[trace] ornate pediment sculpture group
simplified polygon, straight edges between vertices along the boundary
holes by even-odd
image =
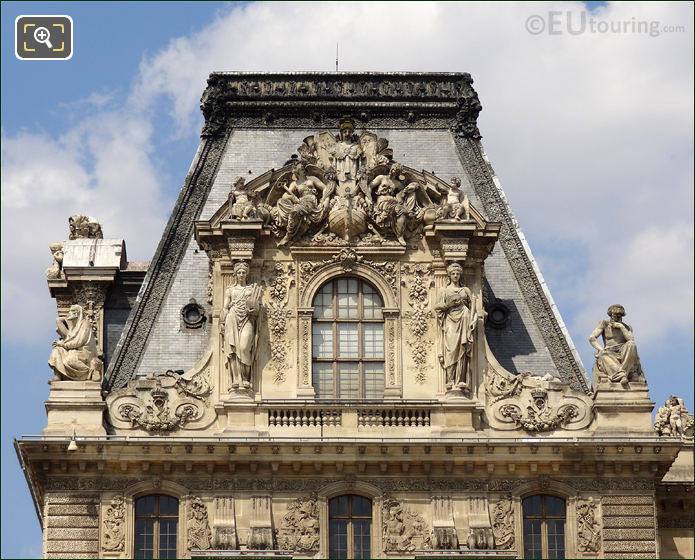
[[[375,244],[393,243],[405,246],[407,240],[421,232],[423,226],[438,220],[470,220],[470,204],[456,177],[447,185],[431,182],[393,161],[393,152],[388,146],[388,141],[368,131],[356,136],[352,119],[342,119],[338,136],[326,131],[306,138],[291,161],[291,167],[271,179],[270,187],[262,194],[247,187],[243,178],[236,179],[229,196],[228,219],[241,221],[258,220],[269,226],[278,237],[278,247],[300,241],[307,236],[313,241],[334,243],[367,240]]]

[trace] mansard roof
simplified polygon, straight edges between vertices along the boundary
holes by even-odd
[[[518,322],[512,331],[489,335],[490,347],[502,365],[511,370],[557,375],[579,390],[588,391],[584,371],[568,333],[483,150],[476,120],[481,107],[469,73],[254,73],[218,72],[211,74],[200,104],[205,120],[198,149],[150,266],[142,287],[105,376],[106,390],[125,386],[132,377],[149,372],[190,367],[206,350],[203,336],[178,340],[175,332],[181,306],[192,297],[205,302],[208,278],[207,257],[198,247],[193,235],[196,220],[210,220],[225,202],[234,176],[240,175],[253,178],[283,167],[307,135],[323,130],[336,130],[341,117],[351,116],[359,130],[375,130],[388,139],[398,161],[414,169],[433,169],[438,177],[462,176],[462,187],[481,217],[488,222],[500,222],[499,243],[486,264],[487,297],[500,300],[517,312]]]

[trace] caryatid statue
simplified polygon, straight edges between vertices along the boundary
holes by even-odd
[[[103,373],[103,363],[100,357],[96,341],[95,332],[92,322],[81,305],[72,305],[65,318],[58,318],[56,322],[58,334],[61,338],[53,343],[53,348],[47,364],[54,370],[57,379],[75,381],[100,381]]]
[[[440,349],[439,360],[446,373],[446,390],[460,390],[464,392],[469,391],[472,375],[474,337],[478,316],[475,304],[475,299],[470,289],[462,284],[462,266],[458,263],[452,263],[447,267],[448,284],[442,291],[434,308],[437,314],[438,323],[440,330]]]
[[[258,321],[261,304],[262,288],[257,284],[246,284],[250,266],[244,262],[237,262],[233,269],[233,284],[225,290],[223,306],[220,317],[220,325],[223,353],[226,360],[226,367],[231,377],[230,390],[251,388],[251,371],[256,355],[259,334]]]
[[[626,387],[630,381],[634,381],[643,377],[640,363],[631,327],[621,320],[626,315],[624,307],[616,304],[609,307],[607,311],[610,320],[601,320],[588,339],[592,347],[596,350],[595,354],[596,360],[594,367],[594,379],[599,382],[604,381],[619,383]],[[603,340],[603,348],[598,341],[600,336]]]

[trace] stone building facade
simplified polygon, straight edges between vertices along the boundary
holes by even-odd
[[[675,396],[655,413],[625,310],[614,305],[589,338],[598,355],[590,382],[483,149],[476,121],[481,106],[468,74],[258,74],[214,73],[200,102],[205,121],[199,147],[152,262],[128,263],[123,239],[105,239],[97,220],[81,215],[70,217],[69,240],[51,245],[54,261],[46,275],[58,308],[58,339],[50,352],[51,379],[44,435],[20,438],[15,445],[42,525],[45,558],[155,558],[237,556],[316,558],[410,557],[625,558],[692,557],[692,418]]]

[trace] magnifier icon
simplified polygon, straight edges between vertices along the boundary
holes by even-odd
[[[39,43],[45,44],[49,49],[52,49],[52,44],[50,41],[50,33],[47,28],[42,26],[35,29],[33,36],[35,40]]]

